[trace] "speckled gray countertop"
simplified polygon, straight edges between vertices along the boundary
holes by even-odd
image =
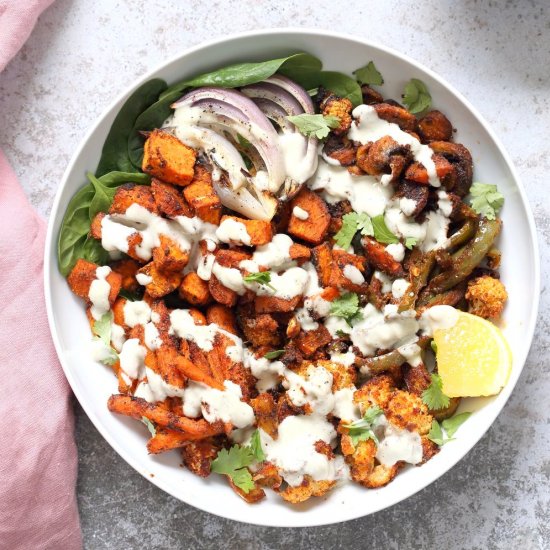
[[[342,31],[379,41],[413,56],[442,75],[474,103],[500,136],[519,170],[538,224],[543,270],[540,319],[529,359],[514,393],[500,417],[474,450],[453,470],[409,500],[373,516],[338,525],[312,529],[278,529],[253,527],[223,520],[176,501],[139,476],[103,440],[77,404],[76,408],[79,457],[78,499],[86,548],[278,548],[282,547],[471,549],[518,548],[550,548],[550,436],[548,397],[550,393],[550,302],[547,285],[550,268],[550,205],[548,179],[550,172],[550,71],[550,9],[545,1],[391,1],[259,0],[254,2],[179,0],[58,0],[42,17],[27,44],[0,77],[0,147],[6,152],[34,206],[47,217],[60,177],[83,134],[112,99],[135,78],[177,52],[211,38],[260,27],[307,26]]]

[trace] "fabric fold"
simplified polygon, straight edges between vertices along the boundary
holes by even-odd
[[[0,150],[0,414],[3,438],[0,447],[0,549],[51,549],[75,550],[81,548],[82,544],[75,490],[77,473],[77,454],[74,439],[74,424],[70,389],[58,361],[49,330],[45,306],[43,280],[43,259],[45,239],[45,223],[32,208],[5,157]],[[39,15],[54,0],[0,0],[0,71],[4,68],[29,36]]]

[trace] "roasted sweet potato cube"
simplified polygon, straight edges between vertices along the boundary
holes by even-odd
[[[125,214],[128,208],[134,204],[138,205],[153,213],[158,214],[158,209],[153,197],[151,189],[149,186],[132,183],[128,183],[118,187],[118,188],[114,196],[113,201],[109,209],[109,214]]]
[[[333,287],[342,288],[354,292],[364,293],[367,289],[366,282],[355,282],[346,276],[347,275],[353,278],[357,277],[356,281],[359,281],[359,275],[356,270],[361,274],[365,269],[365,259],[363,257],[348,253],[342,250],[332,250],[332,267],[330,275],[329,286]],[[350,266],[355,269],[351,270],[345,266]]]
[[[378,242],[374,238],[368,237],[363,237],[362,242],[367,260],[374,268],[389,274],[395,277],[400,277],[404,275],[404,272],[401,263],[396,261],[386,250],[384,245]]]
[[[219,281],[215,275],[212,275],[209,281],[209,289],[210,293],[215,301],[228,307],[232,307],[237,303],[238,294],[234,291],[226,287]]]
[[[216,252],[216,263],[223,267],[232,268],[238,268],[241,261],[250,259],[252,257],[251,254],[242,250],[232,249],[231,250],[225,249],[221,249]]]
[[[311,256],[311,249],[308,247],[297,243],[293,243],[290,247],[289,252],[291,259],[297,261],[300,265],[304,262],[309,260]]]
[[[127,301],[124,297],[118,297],[113,304],[111,309],[113,313],[113,320],[115,324],[119,325],[128,329],[125,322],[124,307]]]
[[[184,189],[184,196],[188,203],[195,212],[197,216],[203,220],[216,225],[219,225],[221,218],[221,202],[218,196],[215,192],[212,184],[202,179],[193,182]]]
[[[191,441],[183,446],[182,451],[182,459],[185,466],[193,473],[201,477],[206,477],[210,474],[211,464],[216,457],[222,445],[216,444],[212,438],[208,438],[197,441]]]
[[[239,323],[246,339],[250,341],[254,347],[267,346],[274,347],[280,344],[280,335],[279,326],[277,322],[271,315],[266,313],[257,315],[247,307],[239,308],[238,317]]]
[[[203,326],[207,324],[207,321],[205,316],[202,312],[197,309],[193,308],[191,308],[187,311],[189,311],[189,315],[193,318],[195,325]]]
[[[151,190],[159,211],[160,212],[170,218],[174,218],[177,216],[186,216],[191,217],[192,213],[190,208],[187,204],[183,195],[179,189],[173,185],[161,181],[153,177],[151,184]]]
[[[189,260],[189,252],[181,249],[177,242],[166,235],[159,235],[160,245],[153,250],[153,261],[158,270],[165,272],[179,272],[186,266]]]
[[[287,313],[295,310],[302,298],[300,295],[288,300],[271,296],[256,296],[255,301],[255,309],[256,313],[263,313],[280,312]]]
[[[254,410],[258,428],[260,428],[267,433],[274,439],[276,439],[278,434],[278,425],[277,404],[271,394],[267,393],[261,393],[255,398],[251,400],[250,404]]]
[[[160,298],[172,292],[178,288],[181,282],[182,277],[181,273],[174,273],[159,271],[154,262],[151,262],[142,268],[137,272],[151,277],[151,282],[145,285],[146,291],[152,298]]]
[[[230,333],[237,335],[238,333],[235,315],[231,309],[221,304],[214,304],[209,306],[206,312],[206,317],[208,324],[215,324]]]
[[[330,285],[332,265],[332,250],[330,244],[326,242],[312,249],[313,262],[316,268],[320,285],[325,287]]]
[[[299,350],[307,357],[311,356],[319,349],[323,347],[332,341],[331,335],[324,325],[320,324],[317,329],[309,331],[302,331],[296,339],[296,344]]]
[[[187,185],[192,181],[194,173],[194,166],[196,159],[196,152],[174,136],[160,130],[155,130],[149,134],[144,146],[144,153],[142,165],[143,171],[166,182],[183,186]]]
[[[96,264],[83,259],[78,259],[76,263],[67,278],[68,283],[70,288],[73,293],[89,302],[89,292],[93,281],[97,278],[96,271],[99,266]],[[122,279],[121,275],[113,271],[107,275],[106,280],[110,284],[109,301],[111,305],[115,302],[121,287],[121,283]]]
[[[90,232],[90,236],[95,239],[100,241],[102,238],[102,220],[107,214],[103,212],[98,212],[94,218],[91,223]]]
[[[181,298],[194,305],[205,305],[211,301],[211,296],[208,282],[203,280],[194,272],[191,272],[185,275],[179,288],[179,294]]]
[[[242,224],[245,228],[249,238],[250,242],[243,242],[242,244],[253,246],[257,246],[267,244],[272,240],[273,234],[271,222],[263,220],[249,220],[233,216],[223,216],[221,219],[220,226],[223,227],[224,222],[233,223],[231,222]]]
[[[293,236],[310,243],[315,244],[320,244],[326,236],[329,226],[331,218],[328,208],[324,200],[317,194],[304,187],[296,197],[291,202],[292,208],[299,207],[307,213],[308,217],[305,219],[298,218],[293,212],[290,218],[288,228],[288,233]]]
[[[112,268],[113,270],[121,275],[122,279],[121,285],[123,289],[132,292],[136,291],[139,287],[139,284],[136,279],[135,276],[140,266],[134,259],[124,259],[113,263]]]

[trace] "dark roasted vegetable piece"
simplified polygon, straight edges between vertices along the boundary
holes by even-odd
[[[452,137],[453,130],[452,125],[445,115],[439,111],[434,110],[429,112],[418,121],[418,133],[424,142],[439,141],[449,141]]]
[[[451,190],[462,198],[467,195],[472,184],[473,178],[473,161],[470,153],[467,148],[460,144],[444,141],[435,141],[430,143],[430,147],[434,152],[443,156],[450,161],[454,168],[454,181]]]
[[[400,366],[404,364],[407,360],[398,350],[392,350],[392,351],[382,355],[370,358],[360,359],[357,362],[363,367],[368,368],[369,372],[373,374],[379,374]],[[423,336],[416,343],[421,349],[425,348],[430,340],[430,338]]]
[[[492,246],[501,229],[502,223],[501,219],[491,220],[480,218],[475,237],[462,248],[453,254],[453,268],[436,276],[430,283],[426,289],[428,294],[432,296],[439,294],[455,286],[468,277],[481,262]]]

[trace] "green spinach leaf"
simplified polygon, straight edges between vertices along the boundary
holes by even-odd
[[[112,171],[98,178],[89,173],[87,175],[90,182],[76,193],[70,201],[64,216],[58,238],[58,265],[62,275],[67,276],[78,259],[82,258],[101,265],[108,261],[108,253],[102,248],[100,243],[88,236],[92,219],[99,212],[107,212],[117,188],[124,183],[131,182],[147,185],[150,181],[148,174]]]
[[[131,163],[135,169],[141,170],[141,166],[143,157],[143,148],[145,141],[144,132],[148,132],[161,127],[165,120],[171,115],[172,111],[171,104],[180,98],[182,92],[175,91],[170,94],[163,97],[151,105],[138,116],[128,138],[127,147],[127,153]]]
[[[304,53],[298,53],[287,57],[259,62],[240,63],[221,68],[175,84],[167,88],[160,96],[160,101],[175,94],[180,94],[187,88],[194,88],[204,86],[214,86],[226,88],[235,88],[262,81],[278,72],[292,79],[296,79],[305,72],[320,72],[322,65],[321,61],[312,55]]]
[[[126,101],[117,115],[113,123],[103,146],[101,157],[95,175],[98,177],[112,171],[118,171],[135,172],[136,168],[129,158],[128,151],[128,140],[134,127],[136,120],[143,111],[153,103],[157,101],[159,95],[167,86],[166,82],[160,79],[154,79],[145,83],[132,93]]]
[[[344,97],[349,99],[354,107],[362,103],[362,94],[360,86],[355,79],[343,73],[330,71],[321,71],[318,75],[316,85],[321,86],[339,96]]]

